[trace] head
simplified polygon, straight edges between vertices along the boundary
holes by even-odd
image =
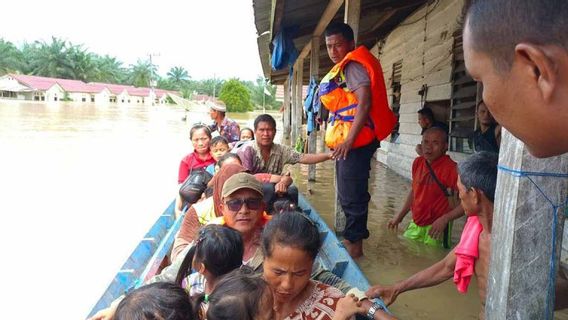
[[[211,140],[210,145],[210,150],[211,154],[215,161],[219,161],[219,159],[230,151],[229,143],[227,139],[225,137],[221,136],[216,136]]]
[[[225,163],[213,177],[213,179],[209,182],[209,186],[213,188],[213,196],[214,208],[216,216],[222,216],[223,212],[222,203],[223,205],[222,197],[223,199],[222,193],[223,187],[226,181],[234,175],[241,172],[245,172],[247,170],[239,164],[229,164]]]
[[[151,284],[145,285],[130,292],[126,296],[119,304],[114,315],[113,319],[118,320],[147,320],[160,319],[183,320],[194,320],[192,306],[187,292],[177,284],[166,282],[157,282]]]
[[[212,137],[210,129],[206,125],[202,124],[195,124],[190,130],[190,139],[192,143],[195,152],[202,155],[209,153],[210,142]]]
[[[426,160],[431,163],[446,154],[448,147],[448,138],[446,132],[441,128],[436,127],[432,127],[427,129],[422,136],[422,145],[423,155]]]
[[[465,14],[463,40],[465,64],[468,71],[474,79],[483,83],[483,99],[497,122],[526,144],[530,153],[538,157],[547,157],[568,152],[568,126],[564,125],[568,122],[568,3],[563,0],[538,1],[530,0],[469,0],[464,9]]]
[[[260,228],[261,219],[265,206],[263,200],[263,192],[261,183],[252,175],[244,172],[240,172],[230,177],[224,184],[222,190],[222,195],[221,210],[225,220],[226,225],[230,226],[245,235],[249,235]]]
[[[467,215],[474,215],[480,212],[483,203],[489,203],[492,208],[494,200],[497,178],[498,155],[495,153],[483,151],[474,154],[459,163],[458,168],[459,177],[458,178],[458,187],[461,203]]]
[[[240,158],[236,153],[229,152],[221,156],[217,161],[217,165],[221,168],[225,165],[234,164],[238,165],[242,165],[242,162]]]
[[[434,123],[434,115],[431,109],[427,107],[425,107],[417,111],[418,115],[418,122],[421,128],[423,129],[427,129],[431,127]]]
[[[216,121],[222,120],[225,118],[226,108],[226,106],[224,102],[219,100],[214,100],[216,101],[208,101],[207,104],[209,108],[209,113],[212,120],[218,120]]]
[[[247,127],[248,128],[245,128],[241,129],[240,134],[240,140],[243,141],[254,140],[254,134],[253,130]]]
[[[267,223],[262,234],[262,248],[264,256],[263,269],[264,277],[273,291],[275,301],[281,303],[289,302],[299,295],[309,283],[312,267],[322,243],[319,232],[314,222],[308,217],[296,211],[285,211],[273,217],[271,221]]]
[[[348,24],[342,23],[333,23],[328,26],[325,31],[325,41],[328,54],[333,63],[337,64],[342,61],[347,54],[355,49],[354,34],[353,30]]]
[[[197,239],[192,247],[184,258],[176,278],[176,283],[181,284],[183,280],[190,274],[192,269],[197,271],[202,274],[208,279],[215,279],[241,266],[244,250],[242,238],[239,232],[227,226],[219,225],[206,225],[200,229]]]
[[[479,123],[484,126],[490,126],[494,124],[495,120],[485,104],[482,99],[478,104],[477,109],[477,115]]]
[[[255,138],[260,146],[268,147],[272,146],[273,142],[276,132],[276,122],[274,118],[270,115],[266,114],[262,114],[257,117],[254,122]]]
[[[206,316],[207,320],[269,320],[274,319],[273,308],[273,300],[271,291],[266,283],[259,274],[255,274],[250,269],[243,267],[232,272],[221,279],[215,289],[209,296],[209,304]]]

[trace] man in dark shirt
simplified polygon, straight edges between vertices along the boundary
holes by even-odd
[[[487,151],[497,153],[499,152],[499,148],[501,136],[501,127],[495,121],[482,99],[478,104],[477,111],[478,124],[479,126],[473,135],[474,147],[476,152]]]

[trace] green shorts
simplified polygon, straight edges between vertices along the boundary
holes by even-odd
[[[430,237],[428,233],[432,227],[431,225],[423,226],[422,227],[415,224],[412,220],[403,235],[405,237],[419,242],[428,245],[436,247],[449,249],[451,246],[451,234],[452,226],[453,222],[449,222],[447,226],[444,230],[444,233],[442,239],[435,239]]]

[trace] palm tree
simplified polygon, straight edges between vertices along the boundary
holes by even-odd
[[[126,80],[125,71],[122,66],[122,62],[118,61],[115,57],[112,57],[108,55],[102,56],[95,55],[94,60],[96,67],[97,73],[95,77],[94,81],[112,83],[122,83]]]
[[[146,87],[151,85],[151,80],[157,79],[157,66],[153,64],[148,60],[142,60],[138,59],[136,65],[130,65],[129,82],[134,85],[140,87]]]
[[[22,55],[20,51],[10,42],[5,41],[2,39],[0,39],[0,75],[11,72],[22,71]]]
[[[180,89],[186,85],[191,78],[188,73],[184,68],[179,66],[174,66],[176,67],[171,68],[167,75],[172,84],[174,85],[176,89]]]
[[[52,37],[52,43],[48,44],[44,42],[36,42],[37,48],[34,59],[31,62],[32,73],[36,75],[51,77],[68,78],[74,78],[73,62],[68,54],[69,47],[66,41],[55,38],[57,37]]]
[[[94,61],[94,55],[91,53],[83,49],[81,45],[75,46],[75,45],[68,48],[67,54],[71,62],[73,74],[73,79],[81,80],[86,82],[90,81],[95,80],[97,74],[96,65]]]

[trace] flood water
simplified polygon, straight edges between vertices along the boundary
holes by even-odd
[[[176,191],[179,160],[191,150],[187,131],[191,122],[209,121],[206,110],[193,110],[186,122],[182,121],[185,111],[176,107],[112,106],[103,107],[90,105],[48,104],[0,100],[0,226],[0,244],[3,257],[0,266],[4,296],[2,318],[28,319],[43,318],[81,319],[86,316],[137,243],[173,198]],[[366,256],[358,261],[371,283],[389,284],[406,277],[434,263],[445,256],[447,251],[421,246],[406,240],[398,233],[387,231],[386,223],[400,207],[409,190],[409,182],[375,161],[370,186],[372,197],[369,220],[370,237],[365,243]],[[476,283],[473,279],[468,295],[460,295],[450,282],[436,287],[402,294],[390,309],[401,319],[476,319],[479,305]],[[331,161],[317,165],[317,183],[306,182],[307,166],[296,167],[294,174],[295,181],[328,223],[333,223],[333,168]],[[257,114],[228,115],[238,120],[242,126],[252,126],[252,121]]]

